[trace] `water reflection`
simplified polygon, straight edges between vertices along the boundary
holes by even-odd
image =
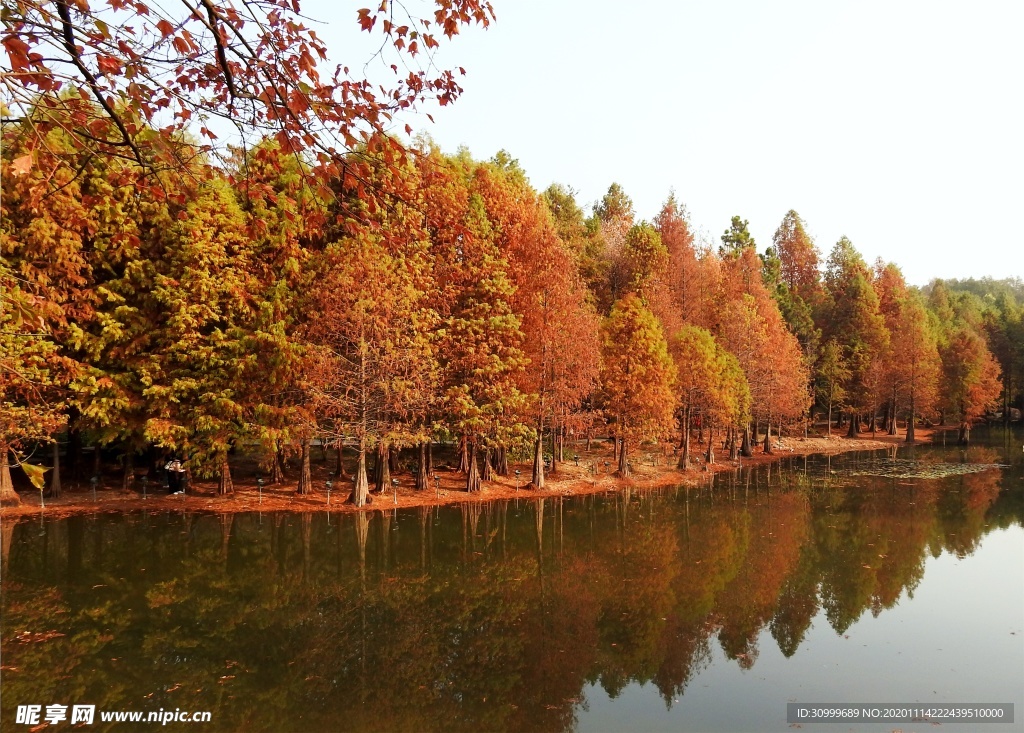
[[[1015,462],[1010,468],[929,480],[850,475],[878,456],[790,459],[778,468],[724,472],[698,490],[670,490],[343,515],[151,513],[125,517],[101,515],[3,525],[3,721],[17,704],[88,703],[109,710],[212,710],[214,730],[568,730],[575,726],[583,691],[596,683],[613,699],[630,684],[654,685],[669,708],[719,656],[742,670],[756,670],[763,645],[774,643],[785,658],[799,657],[805,637],[820,613],[839,635],[868,613],[877,617],[919,588],[928,556],[970,556],[992,529],[1022,523],[1021,459],[997,447],[916,449],[916,459]]]

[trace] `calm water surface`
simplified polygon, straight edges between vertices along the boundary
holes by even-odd
[[[211,724],[165,726],[177,730],[317,731],[364,730],[788,731],[786,702],[1014,702],[1016,724],[981,726],[984,731],[1024,730],[1024,436],[977,432],[971,449],[935,446],[900,449],[896,458],[919,461],[935,479],[876,474],[906,473],[889,452],[791,459],[773,468],[720,474],[699,490],[552,499],[341,516],[270,513],[228,516],[170,513],[83,516],[55,522],[40,518],[3,525],[1,729],[13,729],[18,704],[95,704],[98,711],[210,710]],[[805,725],[804,730],[933,730],[932,724]],[[941,477],[953,463],[1008,463],[1001,469]],[[97,730],[148,730],[155,725],[99,724]]]

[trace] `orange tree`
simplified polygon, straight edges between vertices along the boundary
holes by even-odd
[[[430,259],[435,286],[427,304],[437,312],[438,326],[434,334],[440,381],[436,410],[437,426],[460,438],[462,447],[461,469],[467,474],[467,491],[477,491],[482,486],[477,454],[496,439],[505,439],[520,421],[527,401],[519,386],[520,375],[527,362],[522,346],[521,316],[512,309],[515,287],[482,196],[470,186],[475,165],[467,155],[449,158],[432,149],[420,156],[424,216],[430,240]]]
[[[628,449],[636,442],[662,435],[671,425],[677,399],[673,391],[676,374],[660,324],[637,295],[630,293],[616,302],[604,324],[602,379],[608,409],[617,420],[617,435],[623,440],[619,455],[618,476],[629,477]]]
[[[550,426],[553,443],[560,446],[573,414],[596,385],[599,360],[599,325],[571,252],[560,238],[545,202],[529,185],[521,168],[503,152],[492,163],[476,166],[473,186],[481,194],[499,246],[507,261],[508,274],[515,288],[510,300],[513,311],[521,318],[524,353],[528,361],[519,375],[518,387],[530,400],[530,415],[522,415],[522,424],[535,423],[533,486],[544,487],[543,441],[545,426]],[[498,440],[499,465],[503,464],[503,442]],[[553,451],[552,469],[560,457],[558,449]]]

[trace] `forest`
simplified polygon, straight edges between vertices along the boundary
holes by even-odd
[[[232,493],[232,456],[256,453],[271,482],[281,483],[283,460],[299,457],[298,493],[312,491],[308,458],[313,445],[355,450],[357,461],[350,502],[364,506],[372,486],[384,491],[398,452],[410,457],[416,489],[426,488],[437,441],[454,443],[467,492],[508,471],[510,459],[532,458],[531,486],[541,488],[570,441],[612,436],[619,476],[630,475],[630,457],[645,440],[675,440],[681,469],[691,461],[690,433],[715,437],[733,456],[773,451],[773,435],[804,433],[820,418],[828,431],[897,433],[901,423],[910,442],[921,421],[958,426],[962,442],[981,418],[1010,419],[1021,407],[1024,378],[1024,300],[1021,281],[933,282],[924,290],[907,285],[896,263],[866,262],[846,237],[823,254],[796,211],[785,212],[770,245],[761,250],[738,215],[715,243],[697,238],[685,207],[671,192],[653,219],[639,218],[626,191],[612,183],[599,203],[584,207],[565,184],[537,191],[514,158],[504,151],[483,162],[466,150],[445,154],[425,136],[403,145],[391,130],[392,115],[427,97],[447,105],[461,93],[454,74],[423,62],[388,88],[336,74],[322,79],[312,57],[326,58],[326,45],[283,4],[259,17],[262,43],[248,44],[240,15],[220,2],[172,23],[155,5],[111,3],[141,23],[137,37],[77,4],[27,2],[10,11],[3,43],[12,72],[3,116],[0,221],[0,499],[17,502],[9,468],[20,464],[41,489],[41,456],[66,444],[66,471],[83,478],[85,446],[119,455],[128,489],[138,466],[154,467],[176,454],[196,476],[217,477],[220,494]],[[389,50],[410,62],[473,23],[486,26],[494,14],[488,2],[439,2],[433,17],[398,26],[387,5],[357,13],[362,30],[382,32]],[[217,147],[208,120],[217,114],[245,129],[242,144]],[[153,43],[144,55],[137,51],[145,33]],[[61,491],[55,470],[49,491]]]
[[[380,153],[387,143],[371,139],[342,174],[319,189],[302,161],[269,140],[218,168],[197,155],[190,167],[163,176],[160,187],[139,185],[139,167],[130,161],[36,157],[30,171],[15,170],[22,140],[15,128],[4,132],[2,233],[4,409],[0,450],[15,461],[34,445],[63,439],[72,472],[85,444],[117,449],[126,474],[175,452],[199,475],[219,477],[220,493],[232,492],[230,455],[239,447],[258,452],[272,481],[280,481],[284,455],[300,457],[299,493],[310,492],[309,455],[313,441],[354,448],[359,460],[351,501],[362,506],[372,487],[387,488],[390,453],[407,450],[416,458],[416,487],[425,489],[435,441],[456,441],[468,492],[508,469],[509,456],[533,456],[532,486],[544,487],[546,451],[558,462],[566,441],[613,435],[620,475],[628,476],[631,451],[647,440],[677,440],[681,468],[691,459],[690,432],[719,434],[732,454],[751,455],[756,440],[770,453],[773,433],[804,433],[817,417],[849,436],[904,427],[909,442],[919,421],[957,425],[965,441],[974,422],[1020,409],[1023,341],[1019,282],[934,282],[922,290],[907,285],[896,263],[866,263],[849,240],[841,238],[824,258],[795,210],[787,212],[763,254],[737,215],[714,248],[696,240],[684,206],[670,193],[653,221],[638,220],[627,193],[614,183],[589,215],[563,184],[536,191],[516,161],[504,152],[481,162],[465,150],[447,156],[426,138],[400,158]],[[54,152],[66,144],[58,130],[47,142]]]

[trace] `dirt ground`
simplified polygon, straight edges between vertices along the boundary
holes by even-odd
[[[18,486],[21,505],[0,507],[0,518],[36,516],[43,511],[49,518],[101,512],[162,511],[170,509],[222,513],[255,511],[340,512],[414,507],[513,498],[580,495],[621,490],[628,486],[635,489],[698,484],[709,472],[733,470],[739,465],[759,465],[794,456],[880,449],[905,444],[905,435],[890,436],[879,433],[873,438],[867,435],[853,439],[833,435],[829,437],[785,437],[770,455],[756,447],[754,456],[734,462],[716,445],[716,462],[708,465],[699,457],[686,472],[675,468],[677,458],[670,449],[647,446],[630,456],[634,475],[627,480],[616,477],[611,443],[594,441],[592,451],[582,450],[584,446],[567,446],[566,462],[558,464],[556,473],[548,473],[544,490],[527,489],[533,467],[528,463],[510,464],[510,475],[483,483],[482,491],[470,493],[465,490],[465,475],[451,469],[437,469],[438,482],[427,490],[418,491],[413,488],[413,477],[408,471],[393,474],[399,481],[398,489],[381,494],[372,493],[372,503],[360,509],[346,503],[350,488],[348,480],[335,479],[329,499],[324,484],[335,464],[333,459],[319,456],[312,463],[314,494],[298,496],[294,467],[288,473],[290,480],[278,485],[265,484],[261,492],[256,482],[256,471],[241,465],[235,472],[233,495],[217,496],[217,481],[193,481],[185,494],[168,495],[162,486],[149,486],[145,498],[138,481],[132,490],[99,487],[94,496],[90,486],[66,482],[61,497],[43,499],[26,485]],[[120,485],[120,476],[112,472],[103,476],[105,486]],[[917,429],[918,442],[930,441],[932,430]],[[702,454],[706,446],[691,445],[693,454]],[[521,473],[519,479],[513,474],[517,468]]]

